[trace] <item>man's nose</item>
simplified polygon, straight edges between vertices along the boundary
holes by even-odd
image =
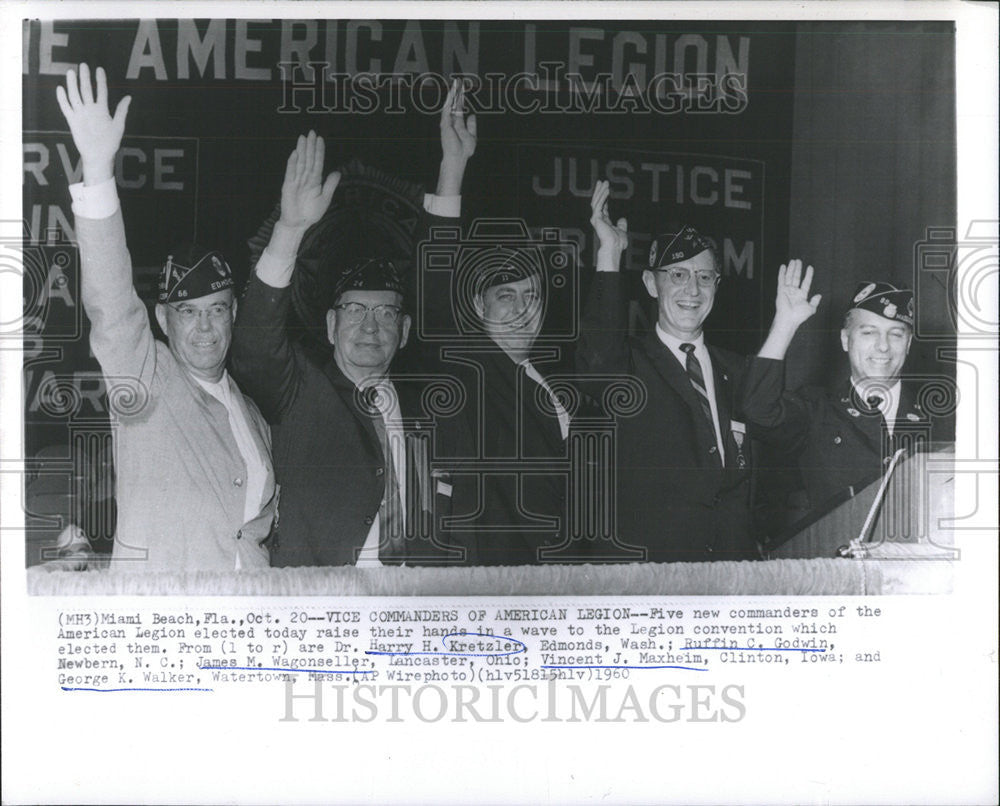
[[[378,323],[375,317],[374,311],[370,310],[366,310],[360,324],[362,330],[369,333],[373,333],[378,331]]]
[[[886,352],[889,348],[889,343],[888,336],[884,333],[878,335],[876,343],[876,349],[881,352]]]
[[[211,317],[208,310],[203,310],[198,312],[197,317],[197,326],[199,330],[211,330]]]

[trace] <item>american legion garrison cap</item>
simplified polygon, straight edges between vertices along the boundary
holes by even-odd
[[[672,226],[669,231],[657,236],[652,242],[649,254],[649,268],[655,270],[692,258],[704,251],[713,249],[712,242],[698,232],[693,226]]]
[[[912,289],[899,288],[887,282],[862,282],[857,287],[853,298],[848,310],[858,309],[870,311],[888,319],[902,322],[912,327],[914,319],[914,299]]]
[[[334,282],[333,298],[335,303],[343,293],[354,290],[361,291],[392,291],[404,295],[404,283],[400,270],[390,259],[382,257],[361,259],[348,265],[341,270]]]
[[[230,267],[220,252],[212,250],[206,250],[196,245],[188,244],[173,251],[168,257],[160,274],[158,300],[160,304],[200,298],[222,290],[235,287]]]

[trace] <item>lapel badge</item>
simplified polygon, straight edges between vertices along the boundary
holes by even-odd
[[[920,416],[912,412],[908,412],[906,415],[907,419],[912,422],[916,422],[920,420]]]
[[[849,414],[853,417],[858,417],[860,416],[860,412],[856,409],[852,407],[851,407],[847,409],[848,414]]]

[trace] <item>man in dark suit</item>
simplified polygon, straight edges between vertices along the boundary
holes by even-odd
[[[757,438],[776,444],[797,458],[811,509],[820,511],[880,477],[895,451],[931,437],[932,421],[919,405],[916,385],[901,376],[912,340],[913,292],[885,282],[865,282],[858,285],[839,337],[850,363],[850,376],[836,378],[832,387],[808,386],[793,393],[785,390],[784,357],[799,326],[816,312],[821,295],[808,296],[814,271],[810,265],[803,274],[801,261],[794,260],[779,269],[775,316],[767,340],[748,367],[742,406]]]
[[[247,286],[234,329],[232,368],[273,426],[275,470],[282,489],[278,541],[271,551],[272,566],[357,564],[362,566],[445,561],[433,537],[432,518],[450,491],[431,474],[427,429],[431,423],[420,403],[423,390],[394,380],[388,371],[397,352],[408,340],[411,321],[403,306],[403,279],[393,262],[377,257],[340,267],[326,323],[332,352],[315,354],[289,339],[286,326],[290,303],[290,283],[299,246],[306,230],[324,215],[340,177],[335,172],[322,181],[324,142],[310,131],[289,158],[282,193],[280,218]]]
[[[448,537],[449,543],[463,548],[471,565],[532,565],[546,561],[543,549],[559,546],[566,532],[567,471],[566,463],[570,416],[544,375],[544,365],[532,363],[532,351],[542,325],[544,272],[528,253],[499,247],[475,271],[470,302],[485,338],[473,346],[451,350],[452,360],[441,362],[440,368],[460,381],[467,399],[462,410],[469,442],[460,452],[469,459],[451,464],[455,485],[454,514],[457,519]]]
[[[755,555],[749,524],[749,442],[736,404],[745,362],[740,356],[706,345],[702,326],[712,308],[720,276],[716,256],[710,242],[690,227],[678,227],[654,240],[643,279],[647,292],[657,300],[658,316],[655,329],[640,339],[627,337],[627,298],[617,263],[627,244],[626,221],[611,222],[607,209],[608,182],[599,182],[592,198],[592,222],[599,241],[597,271],[585,309],[576,363],[581,373],[626,374],[637,377],[645,389],[646,403],[637,414],[617,420],[616,506],[618,542],[639,548],[646,561],[665,562],[747,559]],[[599,559],[603,547],[595,545],[595,560]]]

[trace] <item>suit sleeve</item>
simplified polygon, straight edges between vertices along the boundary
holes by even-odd
[[[424,331],[441,335],[459,335],[452,303],[452,284],[457,266],[457,242],[451,256],[451,271],[443,269],[433,269],[430,265],[428,244],[436,228],[461,228],[462,222],[457,206],[453,204],[432,204],[438,197],[428,195],[419,228],[414,239],[415,252],[413,261],[414,287],[419,295],[415,320],[418,334]],[[441,251],[435,250],[434,254],[444,260],[449,258],[447,251],[450,247],[443,247]],[[432,347],[419,339],[421,352],[426,354]]]
[[[156,361],[156,349],[147,311],[134,289],[132,281],[132,262],[127,248],[123,220],[120,208],[105,218],[87,218],[77,213],[75,220],[81,259],[81,298],[91,324],[90,343],[94,354],[100,364],[109,389],[115,388],[120,392],[111,396],[113,400],[147,401],[152,388]],[[121,416],[130,412],[115,410]]]
[[[276,288],[265,283],[254,273],[249,280],[244,297],[239,301],[233,335],[231,358],[231,370],[239,385],[257,404],[267,420],[272,424],[280,422],[290,409],[301,382],[301,372],[295,353],[287,335],[286,324],[290,303],[290,287]]]
[[[743,379],[739,405],[751,428],[752,436],[765,442],[778,445],[788,451],[796,452],[802,448],[808,435],[809,415],[806,404],[802,397],[785,391],[785,362],[778,360],[754,357],[749,360]]]
[[[618,272],[597,272],[594,278],[583,313],[580,336],[575,355],[577,371],[581,373],[603,373],[618,374],[630,371],[631,364],[627,340],[627,303],[624,277]]]

